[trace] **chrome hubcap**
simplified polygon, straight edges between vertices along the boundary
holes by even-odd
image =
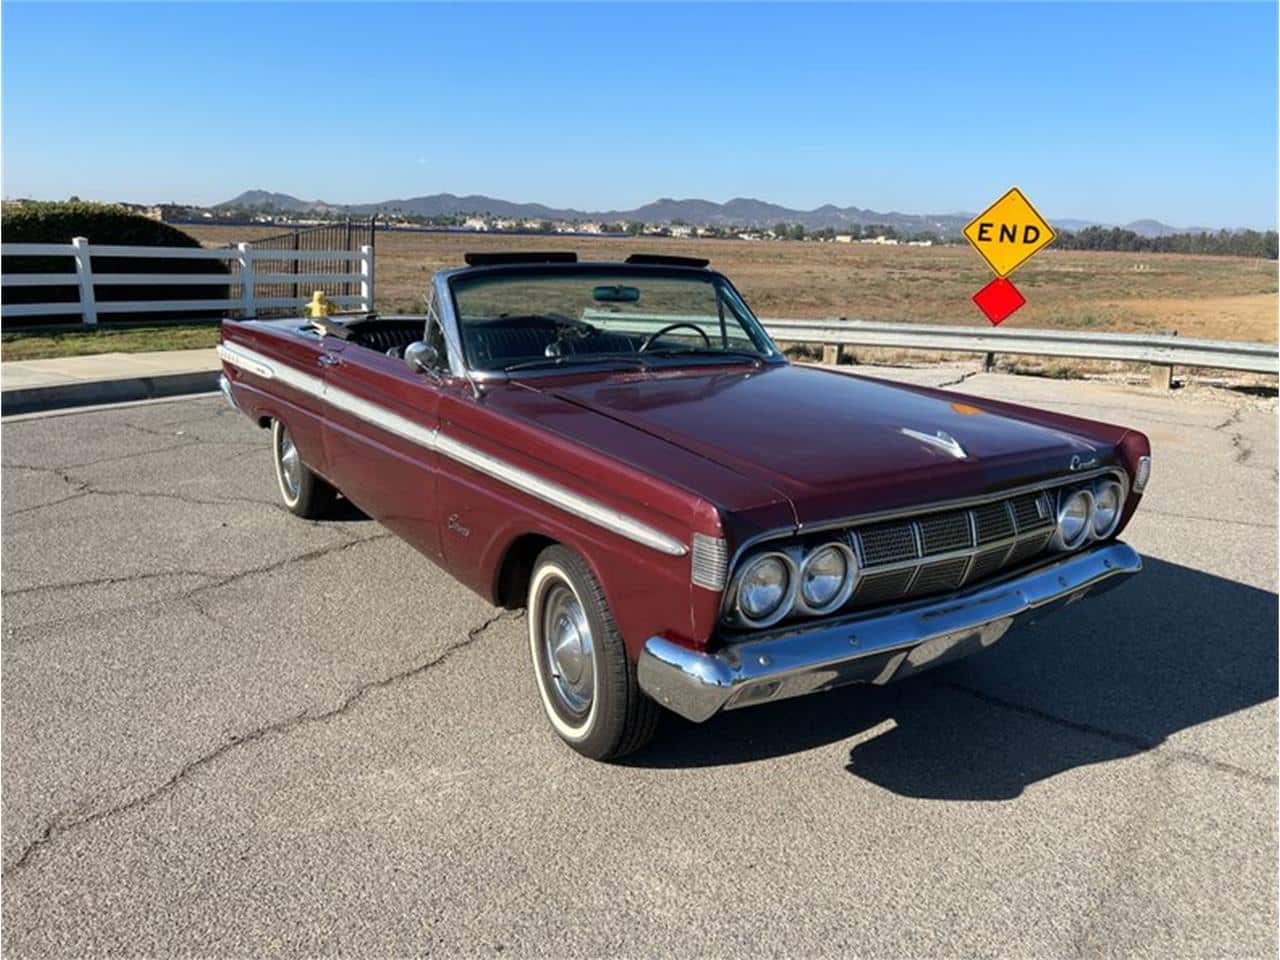
[[[548,666],[551,674],[552,688],[563,705],[574,714],[586,714],[592,702],[594,685],[594,653],[591,633],[585,612],[571,590],[565,584],[556,584],[547,594],[542,618],[543,638]]]
[[[280,460],[281,474],[289,499],[296,499],[299,494],[301,478],[301,465],[297,450],[287,429],[282,428],[280,443]]]

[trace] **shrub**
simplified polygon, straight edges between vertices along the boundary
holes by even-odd
[[[200,247],[199,242],[179,229],[115,205],[70,201],[66,202],[31,202],[4,205],[0,228],[5,243],[69,243],[77,236],[87,237],[93,245]],[[210,285],[95,285],[94,296],[97,303],[186,299],[229,300],[231,287],[215,278],[228,276],[228,266],[220,261],[130,257],[92,256],[94,273],[211,274]],[[8,287],[3,295],[6,304],[78,302],[78,289],[73,286]],[[66,273],[75,269],[70,256],[4,257],[0,267],[5,273]],[[222,316],[227,310],[204,312],[182,311],[169,316],[156,312],[99,314],[99,324],[178,321]],[[5,324],[6,328],[63,325],[80,321],[77,308],[65,315],[20,318]]]

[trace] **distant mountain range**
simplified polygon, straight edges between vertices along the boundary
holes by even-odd
[[[361,204],[337,204],[319,200],[306,201],[288,194],[251,189],[216,207],[275,211],[291,213],[339,213],[367,216],[375,214],[429,217],[465,215],[486,215],[511,219],[566,220],[668,224],[677,221],[699,226],[723,226],[770,227],[777,223],[801,224],[808,230],[874,225],[891,226],[903,233],[932,231],[942,235],[957,235],[973,217],[972,213],[922,214],[882,212],[856,207],[839,207],[829,204],[810,210],[798,210],[750,198],[734,198],[722,204],[700,199],[661,199],[631,210],[588,211],[552,207],[535,203],[519,203],[481,195],[458,196],[447,193]],[[1180,228],[1145,218],[1121,226],[1143,236],[1156,237],[1185,232],[1205,232],[1209,228]],[[1075,232],[1091,225],[1114,226],[1095,221],[1066,219],[1052,221],[1057,228]]]

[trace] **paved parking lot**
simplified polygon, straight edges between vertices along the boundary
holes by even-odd
[[[325,524],[297,521],[276,505],[266,436],[210,398],[5,423],[3,439],[3,949],[8,956],[303,954],[738,955],[1273,956],[1276,950],[1277,453],[1275,401],[1189,390],[1165,396],[1125,387],[975,374],[956,388],[1128,423],[1150,433],[1156,454],[1152,487],[1126,538],[1147,557],[1147,570],[1124,588],[1058,616],[1035,635],[893,688],[847,690],[724,716],[699,727],[669,718],[658,743],[620,766],[589,763],[559,744],[540,717],[519,614],[497,612],[354,511]],[[963,375],[939,368],[900,375],[946,383]]]

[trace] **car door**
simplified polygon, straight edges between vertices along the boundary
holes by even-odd
[[[429,556],[439,556],[440,548],[437,511],[438,456],[434,449],[434,436],[438,425],[439,395],[437,383],[422,372],[410,370],[403,360],[353,343],[330,338],[325,360],[326,396],[330,410],[324,429],[325,456],[331,481],[353,504]]]

